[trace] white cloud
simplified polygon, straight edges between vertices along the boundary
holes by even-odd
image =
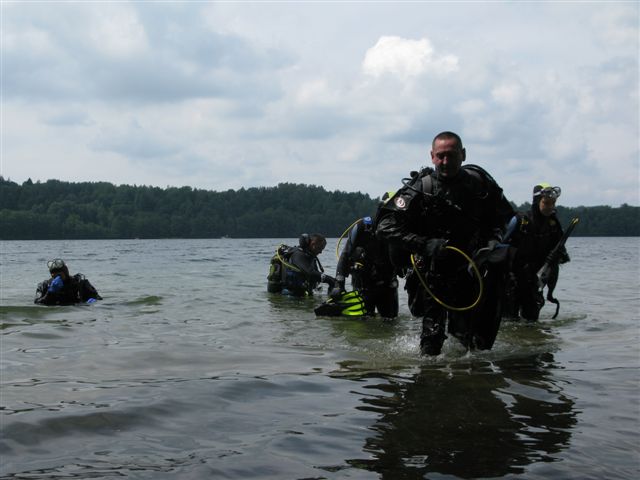
[[[373,77],[379,77],[385,74],[390,74],[398,77],[403,80],[421,75],[425,73],[444,74],[453,72],[458,69],[458,60],[454,55],[436,56],[431,42],[426,38],[415,40],[406,39],[396,36],[382,36],[373,47],[367,50],[362,66],[364,73]]]
[[[298,89],[296,95],[296,102],[303,105],[334,105],[338,102],[339,98],[338,92],[330,87],[325,79],[317,79],[303,83]]]

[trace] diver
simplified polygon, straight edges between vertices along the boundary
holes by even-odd
[[[393,249],[402,249],[403,255],[393,254],[392,258],[398,268],[410,268],[405,287],[408,293],[409,308],[413,316],[423,318],[420,345],[422,355],[439,355],[446,337],[445,329],[469,349],[492,349],[501,321],[501,297],[504,284],[506,257],[502,264],[485,262],[481,272],[472,259],[479,251],[493,251],[499,246],[506,225],[514,213],[501,188],[487,172],[475,165],[461,166],[466,158],[466,151],[459,136],[452,132],[442,132],[435,137],[431,146],[431,161],[435,169],[425,168],[403,181],[403,187],[381,208],[376,231]]]
[[[374,220],[367,216],[357,221],[349,228],[346,243],[340,255],[336,269],[336,285],[329,295],[337,301],[345,291],[345,278],[351,275],[351,288],[360,293],[364,301],[364,308],[368,315],[373,316],[376,310],[385,319],[392,319],[397,317],[399,308],[398,295],[398,282],[395,268],[390,259],[387,244],[375,234]],[[384,194],[383,201],[388,198],[388,194]]]
[[[311,296],[321,283],[327,283],[331,290],[335,285],[335,279],[326,274],[317,256],[326,248],[326,239],[323,235],[315,233],[313,234],[302,234],[299,238],[299,245],[294,247],[282,245],[277,249],[276,254],[272,257],[268,277],[268,291],[272,293],[280,293],[295,296]]]
[[[533,197],[530,211],[517,213],[509,223],[508,230],[510,249],[510,269],[508,285],[505,291],[505,315],[517,319],[521,317],[528,321],[538,321],[540,311],[545,303],[542,286],[539,281],[537,273],[548,260],[550,266],[548,276],[545,280],[548,290],[547,299],[555,303],[552,294],[559,278],[559,265],[571,261],[563,244],[554,252],[555,248],[563,237],[563,230],[556,214],[556,201],[561,193],[560,187],[554,187],[547,183],[541,183],[533,186]]]
[[[47,266],[51,277],[38,284],[34,303],[45,305],[71,305],[81,303],[93,303],[98,300],[102,300],[94,286],[80,273],[71,276],[69,272],[68,267],[62,259],[57,258],[47,262]]]

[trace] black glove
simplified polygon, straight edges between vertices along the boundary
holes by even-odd
[[[444,248],[447,244],[447,240],[439,238],[436,238],[428,240],[422,253],[427,257],[433,258],[438,257],[444,252]]]
[[[337,286],[330,290],[329,295],[332,299],[336,300],[339,299],[344,291],[344,289],[343,289],[338,286]]]
[[[558,254],[557,252],[555,253],[553,252],[549,254],[546,259],[546,263],[553,264],[558,262]]]
[[[436,271],[440,270],[443,266],[444,259],[446,258],[446,250],[447,240],[439,238],[429,239],[426,244],[424,251],[424,255],[431,260],[430,269],[432,271]]]
[[[339,298],[345,290],[344,289],[345,281],[345,277],[341,274],[337,275],[335,280],[336,280],[334,287],[330,290],[329,296],[335,300]]]
[[[500,242],[498,239],[492,239],[487,242],[487,246],[486,248],[490,251],[492,251],[496,249]]]
[[[327,283],[330,289],[332,289],[335,287],[336,281],[333,277],[330,276],[323,273],[322,275],[321,273],[321,282],[323,283]]]

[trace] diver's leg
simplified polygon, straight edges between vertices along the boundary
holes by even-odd
[[[519,298],[521,306],[521,316],[528,321],[533,322],[538,320],[540,311],[544,304],[544,297],[537,287],[537,277],[533,276],[523,277],[521,283]]]
[[[383,286],[377,289],[377,299],[376,304],[378,311],[383,318],[393,318],[397,317],[399,309],[398,293],[396,287]]]
[[[483,298],[480,305],[476,309],[472,310],[472,320],[471,327],[473,336],[472,347],[481,350],[487,350],[491,349],[494,343],[498,332],[502,317],[502,293],[504,289],[504,277],[501,271],[496,267],[493,269],[490,268],[485,277]]]
[[[441,306],[427,298],[425,308],[425,314],[422,319],[422,331],[420,341],[421,354],[425,355],[439,355],[446,337],[445,332],[446,312]]]

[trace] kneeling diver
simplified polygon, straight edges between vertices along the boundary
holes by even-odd
[[[282,245],[271,260],[271,265],[268,277],[268,291],[272,293],[280,293],[295,296],[311,296],[320,283],[327,283],[331,290],[335,284],[335,279],[326,274],[317,256],[326,248],[326,239],[323,235],[315,233],[310,235],[306,234],[300,235],[298,247],[289,247]]]

